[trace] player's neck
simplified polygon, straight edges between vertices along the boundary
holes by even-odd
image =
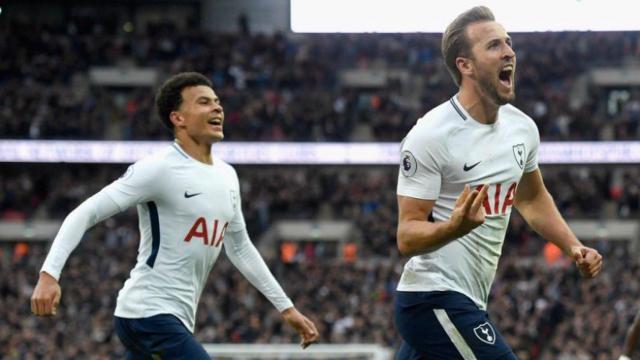
[[[472,86],[461,86],[457,96],[458,100],[471,117],[477,121],[484,124],[491,124],[496,123],[499,106],[485,96],[482,95],[479,91]]]
[[[196,160],[208,165],[213,165],[213,159],[211,153],[211,148],[212,144],[208,142],[202,142],[190,137],[180,136],[176,136],[175,141],[189,156]]]

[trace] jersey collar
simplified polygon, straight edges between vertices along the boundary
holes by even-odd
[[[458,94],[449,99],[450,104],[459,116],[466,124],[476,126],[482,127],[495,128],[499,123],[500,111],[500,107],[498,110],[498,115],[497,113],[498,118],[495,122],[491,124],[487,124],[481,123],[474,119],[464,108],[459,101]]]

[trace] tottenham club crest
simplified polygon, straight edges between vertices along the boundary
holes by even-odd
[[[400,166],[402,174],[406,177],[412,176],[416,173],[417,167],[417,163],[415,158],[410,151],[407,150],[402,152],[401,157],[401,162]]]
[[[496,340],[495,333],[491,325],[487,322],[486,322],[474,328],[474,333],[481,341],[490,345],[494,345]]]
[[[513,146],[513,151],[516,162],[521,169],[524,169],[526,152],[525,151],[525,145],[522,143]]]

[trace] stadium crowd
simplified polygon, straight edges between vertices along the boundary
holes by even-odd
[[[226,110],[227,140],[295,141],[399,141],[416,120],[429,108],[444,101],[454,93],[454,86],[443,65],[439,53],[440,35],[434,34],[320,34],[294,36],[233,33],[212,35],[200,30],[181,30],[164,22],[126,33],[110,19],[76,18],[60,26],[13,21],[0,28],[0,133],[4,137],[28,139],[72,138],[95,139],[166,139],[168,134],[154,118],[151,88],[97,86],[90,81],[89,70],[96,66],[111,66],[121,69],[154,68],[164,75],[186,70],[195,70],[210,76]],[[640,55],[640,39],[636,32],[512,34],[519,61],[517,76],[518,95],[515,105],[535,118],[544,140],[624,140],[637,138],[640,118],[640,92],[633,91],[611,111],[607,91],[594,87],[580,87],[580,80],[593,67],[623,66]],[[350,86],[341,72],[354,69],[367,69],[374,73],[403,72],[405,76],[392,76],[378,87]]]

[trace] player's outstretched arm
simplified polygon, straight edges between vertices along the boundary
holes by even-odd
[[[544,238],[558,246],[564,253],[575,261],[582,275],[587,278],[593,278],[601,271],[603,264],[602,256],[594,249],[583,245],[575,236],[559,212],[551,196],[545,187],[539,168],[531,172],[524,174],[518,186],[514,205],[529,225]]]
[[[229,232],[225,233],[224,248],[227,256],[234,265],[252,285],[258,289],[282,314],[286,322],[295,328],[302,338],[301,345],[305,348],[317,340],[318,332],[314,324],[306,317],[297,311],[269,269],[250,239],[245,228],[244,230],[233,232]]]
[[[82,203],[66,217],[57,235],[45,260],[31,299],[31,309],[34,315],[45,316],[55,315],[61,296],[61,291],[58,281],[63,267],[72,251],[76,248],[85,232],[98,222],[120,211],[116,203],[103,193],[99,192]]]
[[[427,218],[433,208],[435,201],[418,199],[405,196],[398,196],[398,206],[399,216],[397,234],[397,245],[401,254],[411,256],[431,251],[455,239],[467,234],[485,222],[485,213],[482,205],[487,193],[487,185],[483,186],[480,191],[476,190],[472,191],[467,184],[456,202],[455,207],[449,220],[442,222],[429,222]]]
[[[296,330],[300,334],[301,338],[301,345],[303,349],[307,347],[313,343],[317,341],[319,334],[314,323],[305,316],[298,311],[294,306],[283,311],[282,313],[284,320]]]
[[[632,354],[637,347],[640,340],[640,310],[636,315],[634,320],[626,335],[625,341],[622,353],[618,360],[630,360]]]

